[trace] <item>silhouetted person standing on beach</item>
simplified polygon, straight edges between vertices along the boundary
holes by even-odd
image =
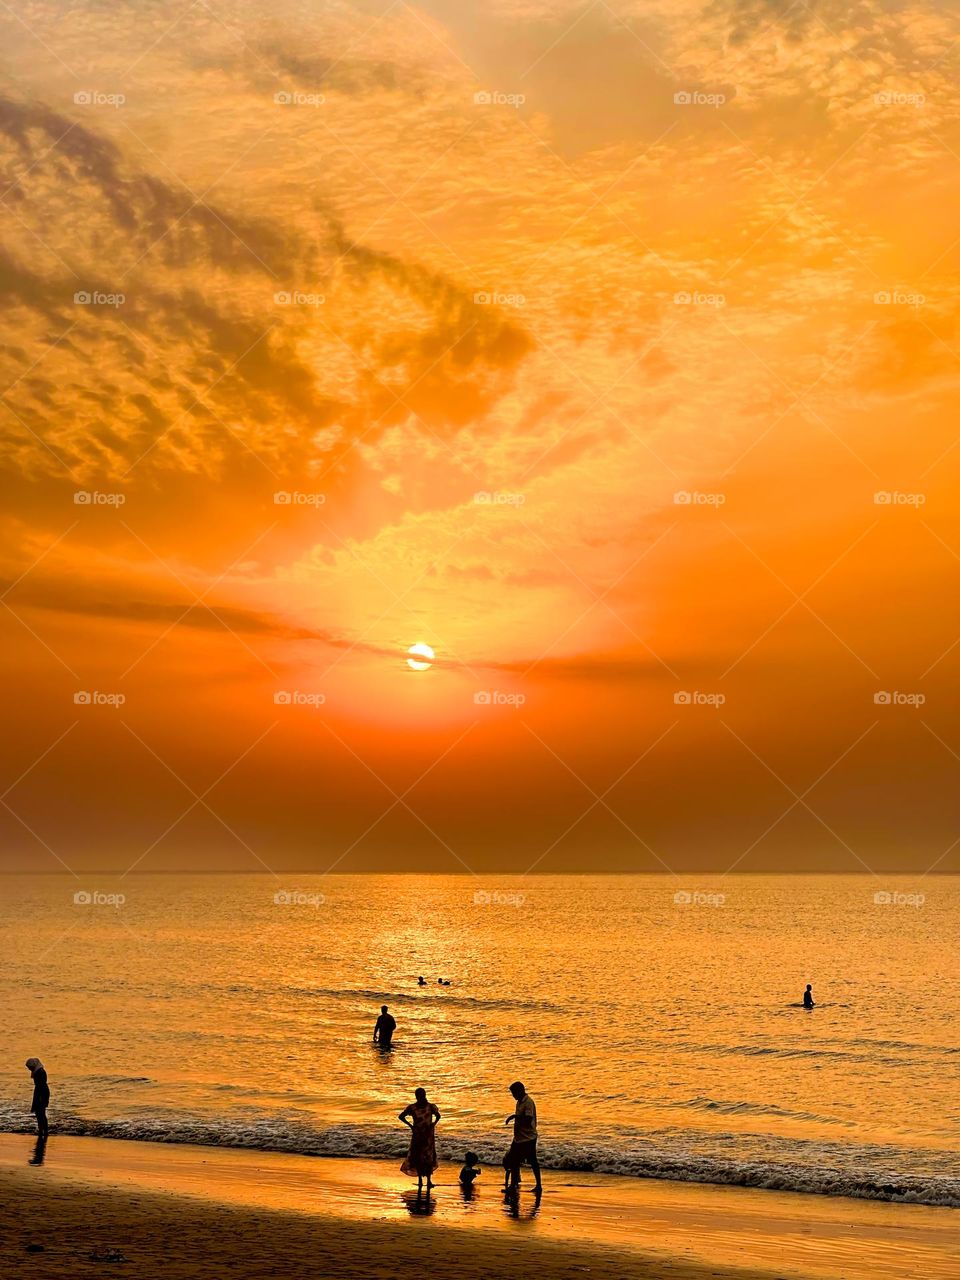
[[[807,1009],[812,1009],[814,1006],[814,1001],[812,995],[812,986],[808,982],[803,997],[803,1007]]]
[[[396,1021],[388,1011],[388,1006],[384,1005],[376,1022],[373,1034],[373,1042],[383,1049],[390,1049],[392,1045],[392,1037],[396,1028]]]
[[[510,1087],[510,1091],[516,1102],[515,1112],[505,1120],[505,1125],[513,1124],[514,1130],[513,1142],[508,1153],[510,1176],[510,1191],[517,1191],[519,1184],[521,1163],[529,1162],[535,1178],[535,1192],[539,1195],[542,1191],[541,1171],[537,1156],[537,1114],[535,1102],[526,1091],[523,1083],[516,1081]]]
[[[401,1166],[402,1173],[418,1176],[418,1195],[422,1192],[424,1178],[426,1178],[428,1194],[432,1184],[431,1174],[438,1167],[434,1130],[441,1117],[436,1105],[428,1101],[426,1091],[422,1087],[415,1090],[415,1103],[407,1106],[399,1115],[400,1121],[412,1130],[408,1154]]]
[[[31,1073],[34,1085],[34,1090],[31,1109],[36,1118],[38,1129],[38,1137],[45,1141],[48,1135],[47,1108],[49,1104],[50,1092],[46,1072],[41,1061],[34,1056],[26,1060],[25,1066]]]

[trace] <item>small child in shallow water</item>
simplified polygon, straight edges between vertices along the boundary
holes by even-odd
[[[477,1177],[479,1177],[482,1171],[479,1166],[479,1157],[474,1152],[467,1152],[464,1157],[464,1162],[459,1174],[459,1181],[465,1187],[471,1187]]]

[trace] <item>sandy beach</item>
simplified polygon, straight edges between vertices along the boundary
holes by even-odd
[[[409,1183],[390,1162],[322,1158],[53,1136],[41,1167],[29,1164],[35,1145],[28,1135],[1,1135],[0,1140],[0,1273],[44,1280],[119,1269],[125,1276],[178,1280],[209,1275],[325,1277],[435,1273],[477,1277],[545,1276],[644,1277],[831,1277],[844,1280],[922,1275],[932,1280],[955,1275],[956,1214],[951,1210],[578,1174],[552,1174],[538,1212],[530,1193],[520,1195],[519,1216],[510,1215],[499,1192],[499,1169],[486,1169],[473,1200],[464,1201],[453,1166],[441,1166],[430,1213],[423,1212]]]

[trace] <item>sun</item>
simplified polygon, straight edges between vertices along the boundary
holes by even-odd
[[[436,656],[432,647],[422,642],[418,642],[409,647],[407,662],[410,668],[417,671],[427,670]]]

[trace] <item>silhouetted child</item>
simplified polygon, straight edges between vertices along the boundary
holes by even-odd
[[[464,1157],[464,1162],[459,1174],[459,1180],[462,1186],[469,1189],[473,1184],[476,1178],[479,1177],[482,1171],[479,1166],[479,1158],[475,1152],[467,1152]]]

